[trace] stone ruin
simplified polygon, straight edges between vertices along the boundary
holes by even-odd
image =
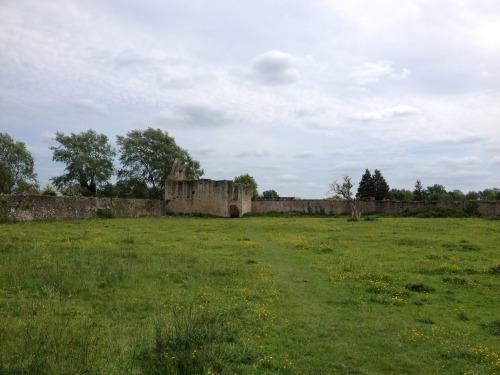
[[[180,160],[176,158],[171,171],[165,182],[165,200],[167,204],[167,212],[178,214],[190,214],[211,215],[223,217],[240,217],[252,210],[252,203],[253,187],[250,185],[237,183],[227,180],[216,181],[207,179],[193,180],[187,180],[184,171],[184,166]]]

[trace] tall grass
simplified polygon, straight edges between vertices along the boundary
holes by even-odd
[[[347,222],[345,218],[292,216],[288,217],[249,217],[235,220],[179,217],[19,223],[0,224],[0,374],[401,374],[452,374],[463,373],[492,374],[500,370],[498,334],[499,250],[500,229],[496,221],[473,218],[379,218],[369,221]]]

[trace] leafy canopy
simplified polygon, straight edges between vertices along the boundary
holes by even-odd
[[[24,143],[14,141],[7,133],[0,133],[0,193],[7,194],[37,193],[38,189],[37,175],[34,172],[34,160],[32,155],[26,148]]]
[[[258,189],[257,191],[258,186],[255,180],[252,176],[247,173],[248,174],[241,175],[234,178],[234,182],[244,184],[251,185],[253,188],[253,196],[251,197],[256,198],[258,195]]]
[[[262,193],[262,197],[267,198],[279,198],[279,196],[277,192],[275,190],[271,189],[272,190],[267,190]]]
[[[166,178],[170,172],[175,159],[178,158],[184,163],[186,178],[191,179],[198,179],[205,173],[200,167],[200,163],[192,158],[188,152],[177,145],[173,137],[169,136],[168,132],[157,129],[149,128],[145,130],[135,130],[128,132],[126,136],[117,136],[117,143],[119,147],[119,159],[123,167],[118,172],[118,178],[125,181],[127,180],[144,181],[154,189],[163,190]]]
[[[82,194],[95,196],[98,188],[106,183],[112,175],[114,170],[113,163],[115,152],[108,142],[107,136],[103,134],[98,134],[93,130],[90,130],[77,134],[66,135],[61,132],[57,132],[55,140],[61,144],[56,147],[49,147],[53,152],[53,160],[66,164],[65,174],[52,178],[53,184],[58,190],[62,192],[66,190],[78,191]]]
[[[354,185],[351,181],[350,177],[346,175],[344,175],[342,179],[342,182],[338,182],[336,179],[333,183],[329,184],[329,189],[328,193],[332,193],[348,201],[352,201],[352,189]]]

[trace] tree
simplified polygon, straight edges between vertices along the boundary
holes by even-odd
[[[416,201],[422,201],[426,200],[426,191],[423,186],[420,180],[417,180],[415,184],[413,193],[415,202]]]
[[[34,160],[32,155],[26,148],[24,143],[14,141],[7,133],[0,133],[0,193],[7,194],[12,194],[37,193],[39,186],[37,180],[37,176],[34,172]]]
[[[95,196],[98,188],[106,183],[112,175],[114,170],[113,164],[113,160],[115,153],[114,149],[109,145],[107,136],[103,134],[98,134],[93,130],[89,130],[78,134],[71,133],[69,136],[57,131],[55,140],[60,143],[60,146],[50,148],[53,152],[53,160],[66,163],[65,174],[52,178],[53,183],[58,190],[62,192],[71,190],[75,194],[90,195]]]
[[[457,201],[461,201],[465,200],[465,195],[461,190],[457,189],[450,191],[447,193],[450,200]]]
[[[241,175],[234,178],[234,182],[237,183],[245,184],[250,185],[253,187],[253,193],[252,198],[256,198],[258,195],[258,189],[257,191],[258,186],[254,178],[248,174],[243,174],[245,175]]]
[[[177,145],[173,137],[170,137],[168,133],[158,129],[149,128],[145,130],[135,130],[128,132],[126,136],[117,136],[117,143],[119,147],[120,161],[123,167],[118,172],[118,177],[123,181],[127,180],[144,181],[152,191],[163,193],[166,178],[169,174],[175,159],[179,159],[184,163],[186,177],[189,179],[198,179],[205,173],[200,167],[200,163],[192,158],[188,152]]]
[[[449,200],[450,198],[444,186],[439,184],[435,184],[427,187],[427,196],[428,200],[434,201],[443,200]]]
[[[381,200],[388,199],[389,197],[389,186],[387,183],[380,170],[376,169],[372,177],[372,182],[374,189],[374,196],[375,200]]]
[[[333,183],[329,185],[330,190],[327,192],[330,193],[331,192],[345,200],[347,200],[351,207],[352,220],[359,220],[361,216],[361,213],[358,208],[356,204],[356,200],[354,200],[352,196],[352,192],[353,184],[350,177],[344,174],[342,183],[338,183],[336,179]]]
[[[279,197],[278,193],[274,190],[267,190],[262,193],[262,197],[267,198],[279,198]]]
[[[399,201],[413,201],[414,199],[414,195],[411,191],[404,189],[394,189],[394,188],[389,191],[389,199]]]
[[[465,198],[463,199],[470,201],[475,201],[479,199],[479,193],[474,191],[469,191],[465,196]]]
[[[375,197],[375,188],[373,179],[371,174],[369,170],[367,169],[366,169],[364,174],[363,174],[360,182],[358,188],[357,195],[356,193],[357,198],[366,198]]]
[[[485,201],[492,201],[500,199],[500,189],[496,188],[491,188],[493,189],[486,189],[482,191],[479,192],[479,199]]]
[[[387,183],[380,170],[376,169],[373,176],[367,168],[360,181],[357,194],[357,198],[373,198],[377,200],[389,199],[389,187]]]
[[[136,179],[132,178],[127,180],[121,180],[117,182],[114,188],[114,192],[117,197],[124,198],[145,199],[150,197],[151,192],[150,192],[146,183],[144,180]]]

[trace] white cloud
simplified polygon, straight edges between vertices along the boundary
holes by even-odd
[[[495,165],[500,165],[500,158],[499,156],[495,156],[497,157],[493,157],[490,161],[490,164]]]
[[[382,111],[382,116],[387,118],[400,117],[410,116],[414,115],[418,113],[418,109],[414,107],[406,105],[401,105],[399,106],[398,106],[387,108]]]
[[[355,120],[368,121],[386,119],[402,117],[413,116],[418,114],[419,110],[414,107],[406,105],[400,105],[398,106],[388,107],[379,112],[370,112],[358,113],[348,117]]]
[[[404,68],[401,72],[397,73],[393,67],[393,62],[388,60],[379,60],[375,62],[367,62],[357,67],[347,75],[358,85],[365,85],[369,84],[376,83],[385,78],[405,78],[411,74],[411,72],[408,68]]]

